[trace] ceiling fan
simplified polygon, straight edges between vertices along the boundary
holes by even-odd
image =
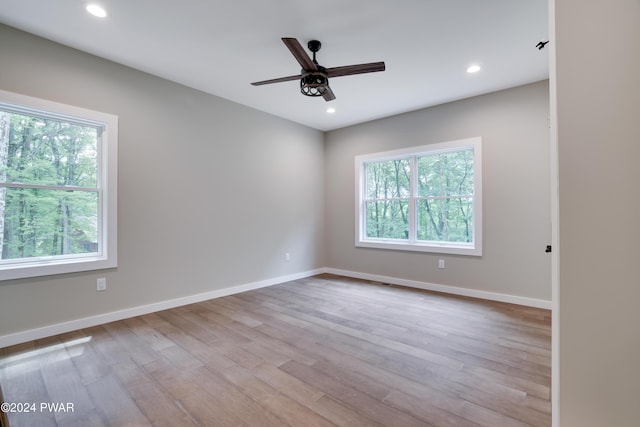
[[[268,80],[250,83],[257,86],[288,81],[300,80],[300,87],[301,93],[307,96],[322,96],[326,101],[330,101],[336,98],[332,90],[329,85],[329,78],[358,74],[385,71],[385,62],[378,62],[344,66],[328,68],[323,67],[319,65],[316,59],[316,53],[321,49],[321,42],[316,40],[309,41],[307,45],[309,50],[313,53],[313,59],[309,57],[300,43],[294,38],[282,38],[282,40],[291,52],[302,68],[300,74]]]

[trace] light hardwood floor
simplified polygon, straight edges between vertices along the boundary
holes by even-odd
[[[550,426],[550,311],[377,284],[328,275],[323,275],[89,328],[0,350],[0,381],[6,402],[36,404],[35,413],[8,413],[10,426],[306,426]],[[68,412],[41,410],[40,403],[69,403]]]

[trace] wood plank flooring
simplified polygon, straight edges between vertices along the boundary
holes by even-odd
[[[377,284],[330,275],[323,275],[102,325],[7,348],[0,349],[0,381],[6,402],[36,404],[35,412],[7,414],[10,426],[351,426],[502,426],[551,426],[550,381],[550,311]],[[41,403],[64,403],[68,411],[41,409]]]

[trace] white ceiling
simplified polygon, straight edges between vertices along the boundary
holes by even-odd
[[[110,14],[105,20],[86,14],[83,0],[0,0],[0,22],[128,66],[324,131],[528,83],[548,78],[548,49],[538,50],[535,44],[548,38],[547,0],[325,0],[312,2],[301,0],[97,0]],[[305,48],[308,40],[317,39],[323,43],[317,61],[326,68],[385,60],[386,72],[332,78],[330,83],[337,99],[328,103],[321,99],[301,96],[297,80],[254,88],[250,82],[298,74],[301,68],[282,42],[280,37],[296,37]],[[481,64],[480,73],[466,74],[466,68],[473,63]],[[335,107],[336,113],[326,114],[328,105]]]

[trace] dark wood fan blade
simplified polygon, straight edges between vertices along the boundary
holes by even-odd
[[[304,70],[311,70],[316,71],[317,67],[300,44],[297,39],[293,38],[282,38],[282,40],[291,52],[296,59],[300,65]]]
[[[375,63],[370,63],[327,68],[328,77],[335,77],[367,73],[385,71],[385,62],[373,62]]]
[[[336,98],[332,90],[329,86],[327,86],[325,91],[322,96],[323,96],[324,100],[328,102],[333,100],[336,99]]]
[[[290,81],[296,80],[300,80],[301,76],[299,75],[292,75],[294,76],[290,76],[273,79],[256,82],[250,84],[256,86],[276,83]]]

